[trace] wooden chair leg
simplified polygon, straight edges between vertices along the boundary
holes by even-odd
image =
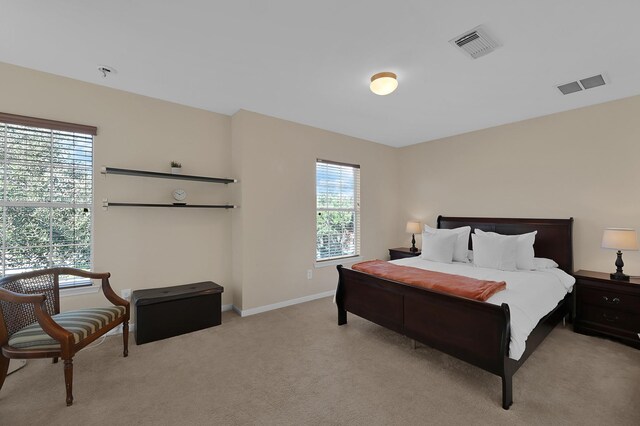
[[[129,325],[127,320],[123,324],[123,356],[126,357],[128,356],[128,347],[129,329]]]
[[[59,358],[58,357],[54,357],[52,360],[53,365],[54,364],[58,363]]]
[[[73,381],[73,363],[72,359],[64,359],[64,372],[66,392],[66,405],[70,407],[73,403],[72,385]]]
[[[10,359],[6,358],[0,353],[0,389],[2,389],[5,379],[6,379],[9,366]]]

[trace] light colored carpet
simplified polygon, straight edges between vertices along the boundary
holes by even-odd
[[[62,364],[53,365],[47,360],[34,360],[15,375],[9,376],[0,394],[0,425],[48,424],[53,425],[135,424],[140,425],[263,425],[280,425],[513,424],[640,425],[640,351],[618,343],[574,333],[569,328],[557,327],[514,377],[514,404],[508,412],[501,408],[500,378],[426,347],[412,350],[408,339],[349,314],[349,325],[337,327],[336,308],[329,298],[244,318],[226,312],[221,326],[141,346],[131,345],[129,358],[121,358],[121,338],[110,337],[100,346],[82,351],[75,358],[74,406],[65,407]]]

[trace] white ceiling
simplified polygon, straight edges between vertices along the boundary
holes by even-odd
[[[635,35],[640,11],[639,0],[443,0],[439,1],[411,0],[393,2],[378,0],[241,0],[215,1],[101,0],[0,0],[0,61],[230,115],[241,108],[394,146],[404,146],[501,124],[640,94],[640,52]],[[473,61],[454,48],[447,41],[482,23],[503,46],[485,57]],[[383,98],[368,91],[369,76],[383,70],[397,73],[400,85],[396,92]],[[610,84],[563,97],[554,86],[598,74],[603,72]],[[114,67],[119,74],[103,80],[96,69],[98,63]]]

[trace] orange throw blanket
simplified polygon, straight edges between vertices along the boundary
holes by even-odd
[[[464,276],[443,273],[412,267],[395,265],[386,261],[376,260],[357,263],[351,268],[368,274],[387,279],[418,287],[426,288],[467,298],[481,301],[485,301],[497,292],[506,289],[506,283],[476,279]]]

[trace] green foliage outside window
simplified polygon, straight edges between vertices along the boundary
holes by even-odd
[[[316,198],[317,206],[316,229],[316,260],[323,260],[342,257],[355,256],[359,254],[359,169],[355,166],[341,165],[318,161],[316,165]]]
[[[92,137],[88,135],[0,123],[0,243],[2,250],[0,274],[4,275],[53,266],[64,266],[89,269],[91,265],[91,224],[92,182]]]

